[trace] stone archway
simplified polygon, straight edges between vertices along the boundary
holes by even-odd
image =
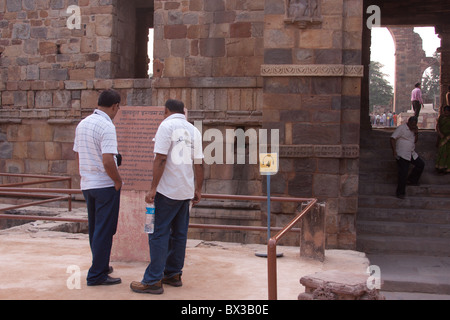
[[[423,48],[423,44],[421,36],[414,32],[414,27],[394,27],[387,27],[393,38],[395,46],[395,55],[396,63],[394,97],[394,111],[397,113],[405,112],[411,109],[410,95],[411,91],[414,87],[414,84],[421,81],[424,71],[429,67],[433,65],[437,62],[435,58],[431,57],[427,57]]]

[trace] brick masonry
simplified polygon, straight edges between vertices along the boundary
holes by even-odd
[[[121,93],[123,104],[140,106],[161,105],[169,98],[183,99],[189,111],[190,120],[203,120],[204,130],[214,128],[223,132],[227,129],[278,129],[284,152],[301,149],[308,144],[316,151],[307,156],[285,153],[280,160],[280,171],[273,179],[273,194],[285,196],[317,197],[326,204],[327,248],[354,248],[356,235],[354,226],[357,204],[359,163],[358,158],[359,133],[361,78],[344,72],[361,65],[363,11],[362,0],[320,0],[320,16],[312,23],[287,21],[288,1],[270,0],[154,0],[154,74],[152,79],[133,79],[136,65],[133,38],[137,28],[133,18],[144,2],[137,0],[0,0],[0,100],[0,171],[70,175],[78,182],[76,160],[71,148],[76,123],[93,111],[100,91],[112,87]],[[224,167],[217,165],[206,166],[205,192],[262,195],[266,186],[255,165],[236,165]],[[217,209],[211,217],[199,210],[195,222],[222,221],[264,225],[266,220],[264,203],[260,209],[244,209],[234,206],[231,216]],[[335,65],[344,73],[327,75],[262,75],[261,68],[265,65]],[[273,226],[284,226],[295,215],[295,205],[279,203],[273,206]],[[208,234],[202,236],[215,240],[263,242],[266,236],[260,234],[245,236],[240,233],[224,235],[219,232]],[[81,29],[67,29],[67,6],[75,4],[81,8]],[[294,235],[287,244],[299,243]],[[342,150],[352,150],[350,156]]]

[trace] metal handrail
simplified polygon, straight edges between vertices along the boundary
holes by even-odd
[[[300,220],[317,202],[318,200],[314,198],[278,197],[271,197],[271,201],[278,202],[307,202],[306,207],[293,219],[284,228],[270,227],[270,230],[280,231],[276,235],[270,238],[267,245],[268,271],[268,296],[269,300],[277,300],[277,258],[276,249],[278,241],[282,239],[289,231],[300,231],[300,229],[293,228]],[[89,219],[79,218],[62,217],[24,216],[15,216],[6,214],[0,214],[0,219],[5,218],[13,219],[34,220],[62,221],[75,222],[83,222],[87,223]],[[245,226],[215,225],[201,224],[190,224],[188,227],[195,228],[231,230],[254,231],[264,231],[268,229],[267,227]],[[243,201],[266,201],[268,197],[260,196],[234,195],[217,194],[202,194],[202,199],[242,200]],[[51,189],[29,188],[6,188],[0,187],[0,195],[2,191],[8,191],[12,189],[30,193],[46,191],[53,193],[74,194],[79,194],[83,192],[78,189]]]
[[[268,244],[267,252],[268,262],[268,294],[269,300],[277,300],[277,256],[276,249],[278,241],[282,239],[293,227],[297,223],[298,223],[303,216],[317,203],[317,199],[309,199],[311,200],[305,208],[284,228],[274,236],[269,239]]]
[[[0,184],[0,195],[15,197],[23,197],[46,198],[48,199],[19,205],[15,205],[3,208],[0,208],[0,211],[5,211],[36,205],[57,201],[68,200],[68,210],[72,211],[72,194],[78,192],[74,192],[74,189],[71,189],[72,185],[72,177],[50,176],[46,175],[24,174],[0,173],[0,176],[40,179],[41,180],[15,183]],[[50,183],[61,181],[67,181],[67,185],[68,189],[33,188],[17,188],[20,186]],[[67,193],[69,196],[59,196],[44,194],[35,194],[40,192],[55,193]],[[61,190],[72,190],[69,192],[61,192]],[[30,195],[29,193],[36,193]]]

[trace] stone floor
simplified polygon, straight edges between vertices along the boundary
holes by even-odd
[[[76,300],[114,299],[125,300],[141,299],[154,300],[266,300],[268,296],[267,287],[267,258],[256,257],[255,253],[266,252],[266,245],[244,245],[235,243],[207,242],[196,240],[189,240],[183,277],[183,288],[166,287],[163,295],[145,295],[132,292],[129,287],[130,281],[140,281],[147,264],[143,262],[111,262],[114,269],[113,276],[122,278],[122,283],[114,286],[87,287],[85,279],[91,258],[87,235],[50,231],[44,230],[45,222],[35,223],[0,231],[0,299],[43,299]],[[342,270],[365,274],[369,261],[363,253],[344,250],[327,250],[324,263],[299,257],[299,249],[295,247],[279,247],[278,252],[282,252],[284,256],[278,259],[278,300],[295,300],[305,288],[298,282],[302,276],[325,270]],[[73,271],[80,271],[79,288],[69,289],[77,284],[77,273]]]

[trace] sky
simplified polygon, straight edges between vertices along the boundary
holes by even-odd
[[[372,30],[372,36],[371,59],[373,61],[377,61],[386,66],[382,69],[383,73],[390,75],[387,80],[393,85],[395,80],[395,58],[394,56],[395,52],[393,39],[387,28],[380,28],[374,27]],[[438,47],[440,47],[440,40],[435,33],[434,27],[420,27],[413,30],[422,37],[423,43],[423,48],[427,56],[432,57]]]

